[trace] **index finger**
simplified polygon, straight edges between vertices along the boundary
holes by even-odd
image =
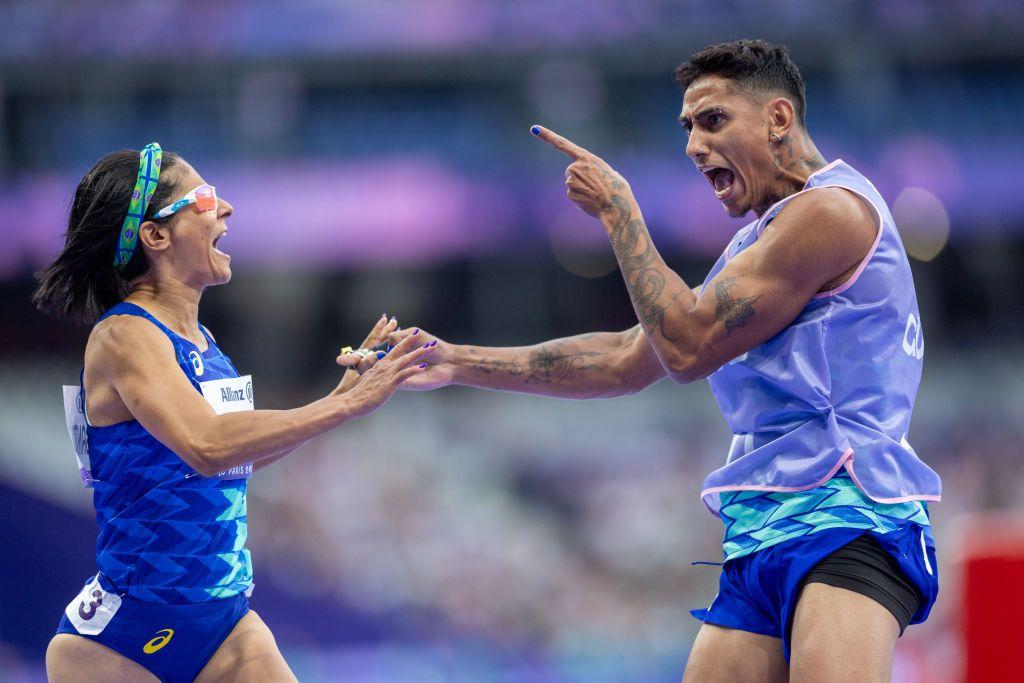
[[[413,327],[408,329],[392,331],[387,336],[387,341],[391,346],[395,346],[414,332]]]
[[[385,357],[392,360],[397,359],[404,355],[417,346],[421,337],[419,337],[420,328],[416,328],[403,339],[395,344],[391,352]]]
[[[361,347],[367,347],[371,346],[376,342],[374,341],[381,333],[381,331],[388,322],[389,322],[385,313],[378,319],[370,331],[364,339]]]
[[[550,130],[538,125],[535,125],[530,128],[532,134],[571,157],[575,159],[581,159],[590,153],[585,149],[577,145],[566,138]]]

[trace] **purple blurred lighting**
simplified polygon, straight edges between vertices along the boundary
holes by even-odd
[[[405,156],[358,161],[344,160],[265,162],[248,166],[203,166],[202,173],[236,209],[226,250],[236,257],[235,266],[334,267],[422,264],[556,241],[560,249],[601,250],[608,248],[601,226],[572,207],[565,195],[560,166],[506,165],[491,176],[460,169],[432,156]],[[949,215],[951,238],[1020,225],[1016,218],[1024,209],[1024,194],[1017,189],[1024,172],[1018,145],[1010,144],[959,155],[949,143],[917,136],[891,142],[876,158],[846,158],[872,180],[890,204],[909,185],[932,193]],[[753,217],[728,219],[705,181],[683,158],[677,162],[653,154],[625,156],[605,155],[630,182],[658,245],[706,257],[716,257],[731,235]],[[0,277],[46,264],[60,249],[68,204],[78,178],[52,173],[15,178],[0,190]]]

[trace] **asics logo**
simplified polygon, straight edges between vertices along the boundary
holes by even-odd
[[[150,640],[143,647],[144,654],[152,654],[158,651],[169,643],[174,634],[174,629],[163,629],[157,632],[157,636]]]
[[[902,343],[902,348],[907,354],[916,359],[922,359],[924,354],[924,344],[923,333],[920,320],[914,313],[910,313],[907,322]]]

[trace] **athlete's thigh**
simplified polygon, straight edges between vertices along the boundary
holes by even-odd
[[[51,639],[46,652],[46,666],[47,678],[50,683],[108,683],[112,681],[122,681],[126,683],[148,683],[159,682],[156,677],[139,664],[92,640],[76,635],[61,633]]]
[[[895,617],[884,607],[873,599],[856,592],[820,583],[809,583],[804,588],[798,601],[793,622],[791,645],[791,680],[795,683],[808,683],[827,680],[836,683],[886,683],[891,680],[894,647],[899,634],[899,626]]]
[[[297,680],[285,661],[278,648],[273,634],[256,612],[250,609],[237,624],[196,678],[196,683],[277,683]]]
[[[788,669],[783,653],[781,639],[705,623],[700,628],[687,663],[682,683],[785,683],[788,678]]]

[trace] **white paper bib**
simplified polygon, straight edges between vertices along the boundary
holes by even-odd
[[[251,374],[242,377],[211,380],[200,382],[200,387],[204,397],[218,415],[227,413],[254,410],[253,388]]]
[[[199,382],[204,397],[218,415],[228,413],[254,410],[254,400],[252,379],[251,375],[234,378],[228,378]],[[228,469],[215,475],[218,479],[238,479],[251,477],[254,468],[251,462]]]
[[[87,488],[92,486],[94,481],[91,472],[87,436],[87,422],[84,409],[83,396],[79,386],[63,385],[63,394],[66,423],[78,464],[83,484]]]
[[[111,620],[121,605],[121,599],[118,595],[106,592],[101,585],[97,575],[66,607],[65,614],[80,635],[99,635]]]
[[[83,399],[84,394],[79,386],[63,385],[63,393],[66,422],[84,486],[92,487],[94,480],[91,471],[90,457],[88,452],[87,421]],[[227,413],[254,410],[254,398],[251,374],[242,377],[211,380],[199,383],[203,397],[218,415]],[[216,475],[220,479],[250,478],[253,468],[251,462],[231,468]]]

